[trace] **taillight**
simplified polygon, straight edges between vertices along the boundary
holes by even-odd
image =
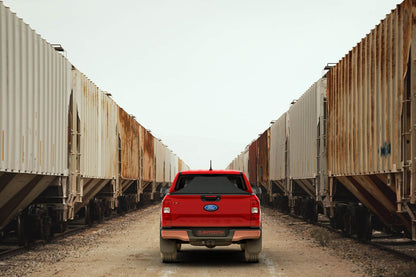
[[[251,220],[254,221],[258,221],[260,217],[260,209],[258,200],[254,199],[252,199],[251,202]]]
[[[164,200],[162,206],[162,219],[165,220],[171,220],[171,201],[169,200]]]

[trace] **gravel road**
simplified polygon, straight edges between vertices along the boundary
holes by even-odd
[[[162,264],[159,255],[159,205],[133,212],[125,216],[114,219],[78,234],[37,248],[25,253],[0,262],[0,276],[232,276],[348,276],[413,276],[414,264],[403,261],[385,252],[326,231],[322,228],[311,225],[266,208],[263,209],[263,252],[260,262],[256,264],[244,263],[244,256],[238,246],[220,247],[213,249],[185,245],[178,256],[178,262],[173,264]]]

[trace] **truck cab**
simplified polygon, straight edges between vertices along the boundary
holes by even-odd
[[[175,262],[178,251],[184,243],[196,246],[205,246],[209,248],[234,244],[238,244],[245,253],[246,262],[258,262],[262,246],[261,213],[259,201],[243,172],[231,170],[198,170],[196,171],[183,171],[178,173],[162,202],[160,236],[160,254],[163,262]]]

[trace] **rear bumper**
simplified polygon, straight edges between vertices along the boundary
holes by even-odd
[[[249,239],[259,239],[261,235],[261,229],[225,229],[226,232],[224,236],[216,235],[214,236],[210,233],[216,233],[215,229],[208,229],[207,227],[206,234],[202,235],[195,235],[195,230],[191,229],[161,229],[161,237],[164,239],[174,239],[195,244],[192,242],[212,240],[220,242],[221,241],[231,243]],[[202,230],[199,227],[198,230]]]

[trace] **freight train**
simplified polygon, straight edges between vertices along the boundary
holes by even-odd
[[[62,53],[63,49],[60,45],[51,45],[0,2],[0,186],[0,239],[11,233],[16,233],[21,241],[40,238],[47,239],[54,232],[62,232],[69,221],[81,215],[88,222],[99,219],[115,210],[123,212],[142,203],[143,199],[156,199],[161,186],[169,185],[178,171],[190,169],[183,161],[115,102],[109,93],[102,90],[71,64]]]
[[[283,211],[298,214],[311,221],[316,221],[318,214],[326,214],[334,228],[341,229],[347,235],[357,236],[361,240],[370,240],[373,229],[382,229],[405,234],[416,241],[416,39],[416,1],[405,0],[337,63],[328,67],[326,74],[308,89],[300,98],[293,102],[288,111],[282,115],[262,134],[246,147],[244,151],[229,164],[228,169],[242,170],[248,175],[251,183],[264,187],[264,201]]]

